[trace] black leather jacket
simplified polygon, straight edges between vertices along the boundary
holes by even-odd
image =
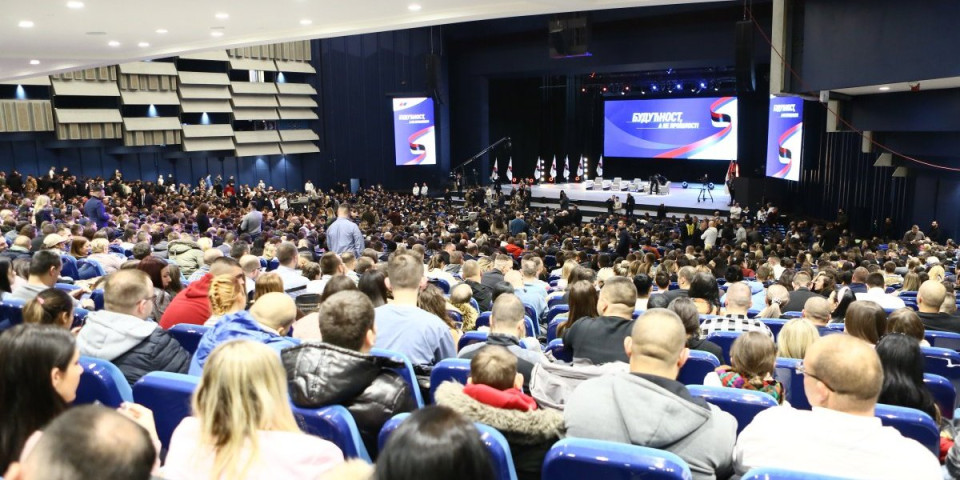
[[[384,423],[396,414],[413,411],[416,407],[410,388],[404,379],[392,369],[402,365],[387,358],[376,357],[324,343],[305,343],[282,350],[282,361],[287,374],[291,398],[297,406],[313,408],[336,404],[346,407],[354,418],[367,449],[372,457],[377,453],[377,437]]]

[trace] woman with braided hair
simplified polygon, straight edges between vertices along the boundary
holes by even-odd
[[[238,283],[234,277],[230,275],[217,275],[211,281],[208,296],[211,309],[211,318],[204,324],[208,326],[213,326],[219,321],[221,317],[227,314],[241,311],[245,309],[247,302],[247,296],[244,286]]]

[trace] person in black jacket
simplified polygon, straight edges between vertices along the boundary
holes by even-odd
[[[466,284],[471,288],[473,297],[477,302],[481,312],[489,311],[492,307],[492,302],[493,292],[491,287],[485,284],[481,283],[480,267],[476,260],[469,260],[464,262],[461,268],[461,274]]]
[[[417,408],[410,385],[394,370],[402,365],[387,358],[372,356],[368,354],[376,339],[374,324],[375,313],[373,305],[365,294],[355,291],[340,291],[324,300],[319,312],[319,326],[324,343],[306,343],[283,350],[281,356],[288,380],[291,397],[295,405],[311,408],[333,405],[341,405],[347,408],[355,419],[368,453],[375,455],[377,448],[377,437],[384,423],[396,414],[412,411]]]
[[[81,354],[110,361],[117,366],[131,385],[149,372],[162,371],[187,374],[191,357],[175,338],[148,319],[153,313],[154,287],[150,278],[145,272],[134,269],[126,269],[110,274],[104,284],[105,309],[89,313],[86,322],[77,337],[77,344]]]

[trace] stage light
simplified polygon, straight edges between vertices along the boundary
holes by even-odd
[[[719,88],[718,87],[714,87],[714,91],[719,91]]]
[[[644,95],[646,94],[646,91],[645,90],[641,90],[641,94]]]
[[[202,112],[200,123],[203,125],[208,125],[210,124],[210,120],[209,115],[205,112]]]
[[[714,184],[712,182],[708,182],[707,187],[708,190],[713,190],[714,188]]]
[[[626,91],[630,91],[630,86],[628,85],[629,86],[625,86],[624,89]]]
[[[584,86],[581,90],[584,94],[587,90]]]
[[[27,96],[25,90],[22,85],[17,85],[15,95],[15,99],[19,100],[23,100],[27,99]]]
[[[621,95],[626,95],[626,92],[622,91],[621,92],[620,91]]]
[[[701,89],[706,88],[706,86],[705,82],[700,82],[699,86],[700,86]]]
[[[150,104],[147,111],[147,116],[153,118],[158,117],[158,112],[155,105],[154,104]]]
[[[676,89],[678,90],[682,90],[683,89],[683,85],[679,83],[676,85]]]
[[[605,85],[602,89],[603,92],[607,92],[608,90],[608,89]]]
[[[687,189],[689,185],[688,182],[684,181],[683,181],[681,185],[683,189]]]
[[[279,72],[277,76],[277,83],[285,83],[285,77],[283,73],[281,72]]]

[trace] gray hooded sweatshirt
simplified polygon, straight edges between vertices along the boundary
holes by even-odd
[[[664,450],[678,455],[689,465],[694,479],[705,480],[725,477],[731,472],[733,447],[736,440],[737,422],[733,416],[690,395],[682,384],[665,378],[624,373],[616,373],[582,382],[567,400],[564,416],[568,436],[625,443]]]

